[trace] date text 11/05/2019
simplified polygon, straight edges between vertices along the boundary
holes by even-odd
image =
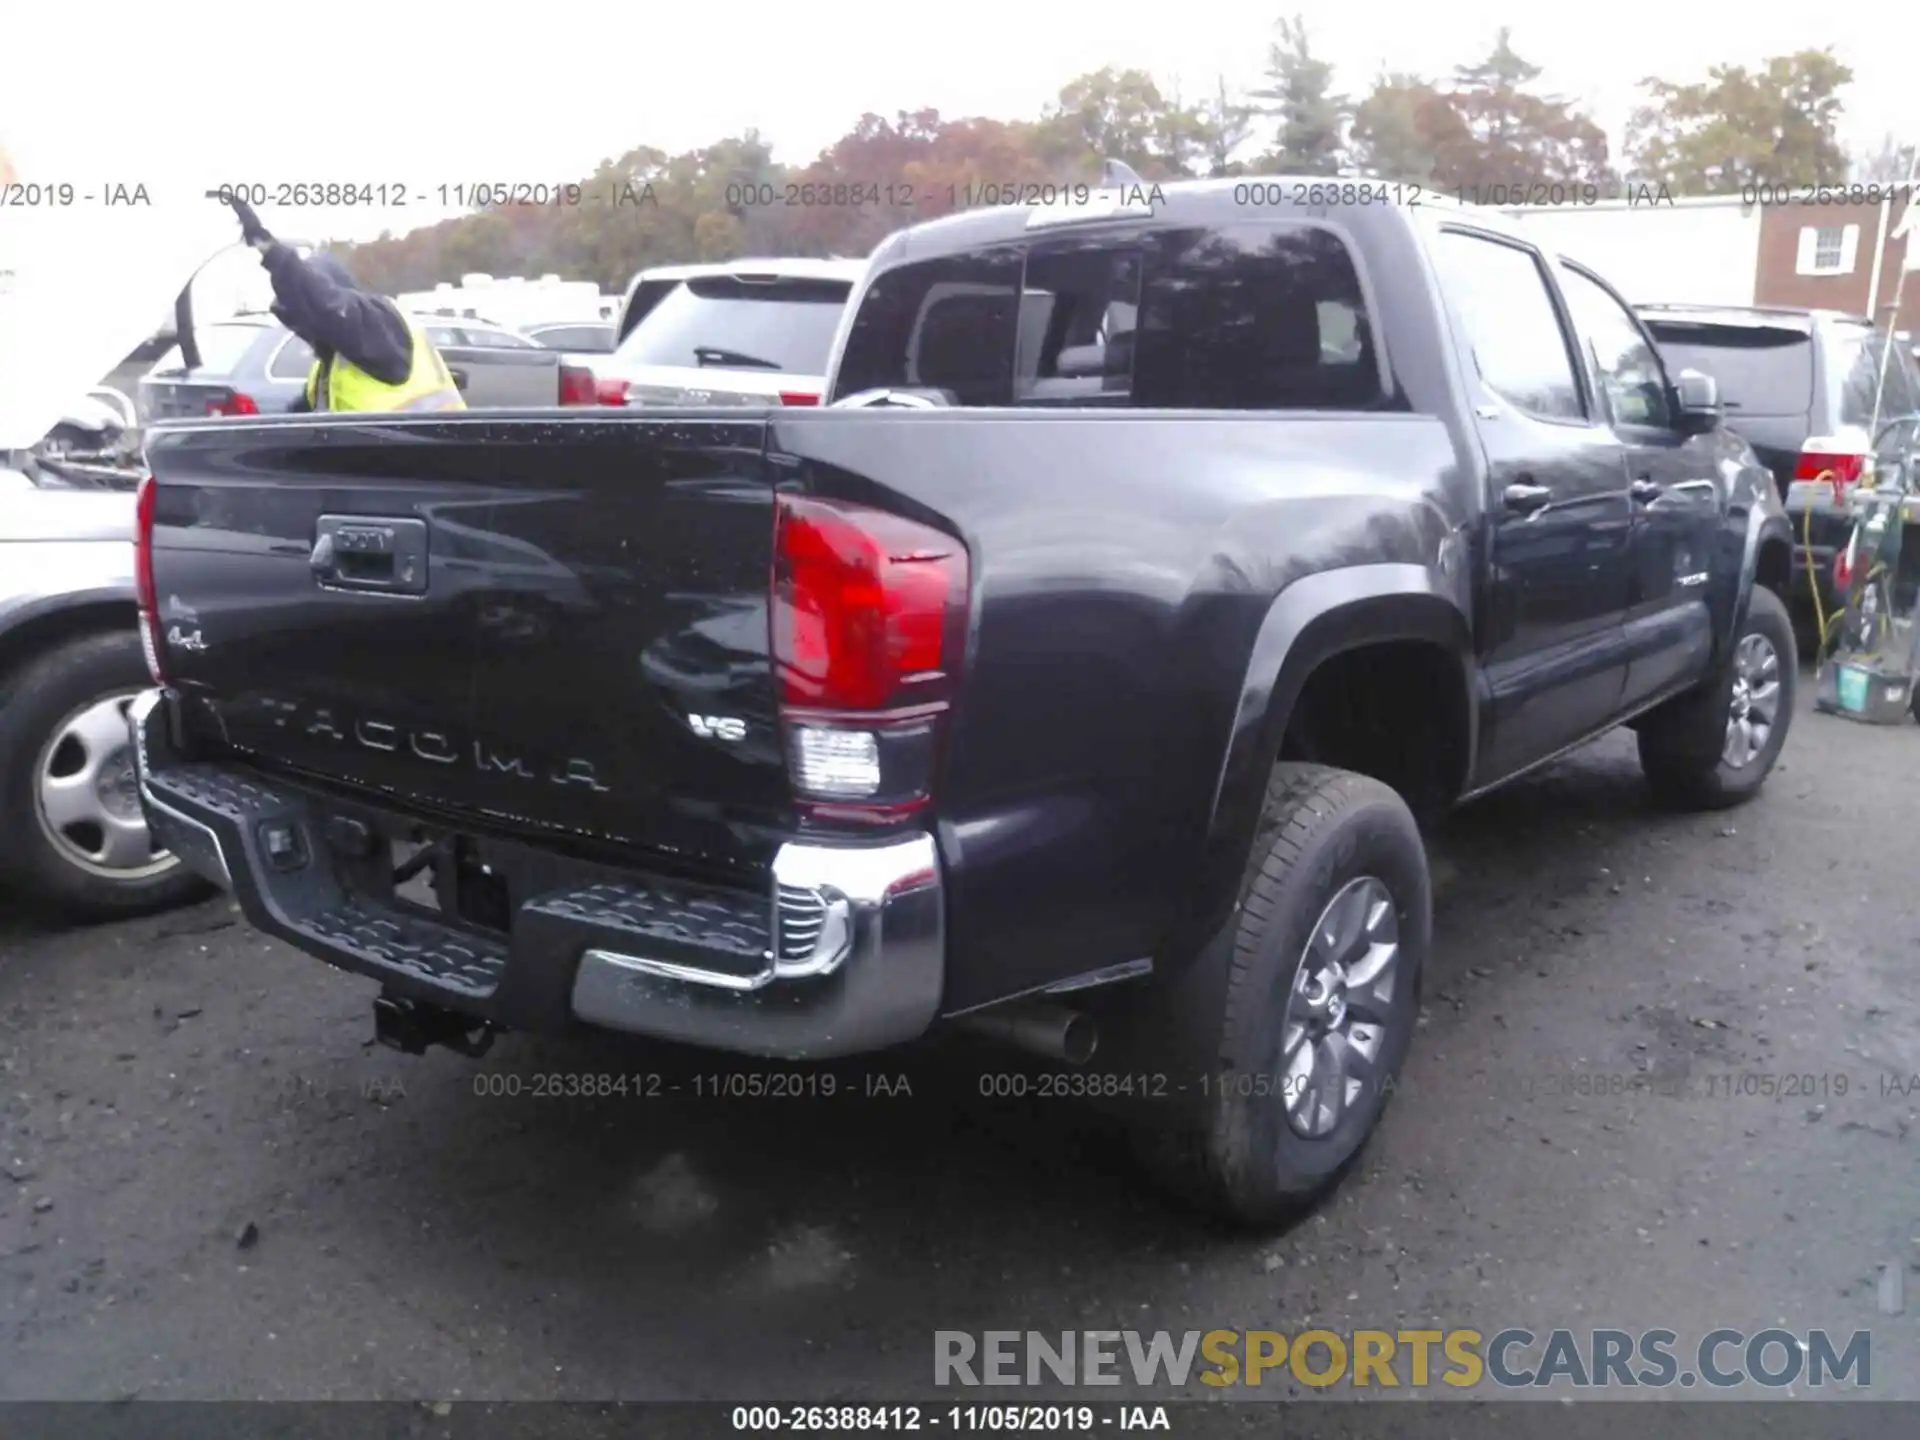
[[[1416,207],[1429,203],[1496,209],[1581,208],[1610,204],[1632,209],[1673,207],[1680,199],[1666,185],[1643,183],[1605,187],[1589,182],[1514,181],[1447,185],[1329,178],[1313,180],[1248,179],[1236,183],[1231,190],[1233,202],[1243,207],[1390,206]]]
[[[1165,1405],[1005,1405],[959,1404],[947,1406],[798,1404],[733,1406],[729,1420],[734,1431],[791,1432],[907,1431],[1088,1432],[1098,1429],[1173,1431]]]

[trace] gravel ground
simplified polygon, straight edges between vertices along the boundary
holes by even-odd
[[[1457,815],[1437,848],[1438,938],[1421,1035],[1382,1131],[1343,1191],[1290,1233],[1256,1240],[1208,1231],[1138,1187],[1108,1134],[1066,1101],[980,1097],[978,1052],[839,1066],[833,1099],[534,1095],[546,1076],[660,1071],[660,1052],[622,1043],[503,1040],[479,1063],[441,1052],[416,1060],[369,1046],[371,986],[253,934],[222,899],[151,920],[57,932],[0,911],[0,1398],[893,1398],[930,1391],[934,1330],[1131,1328],[1668,1327],[1689,1342],[1715,1327],[1873,1330],[1875,1394],[1920,1398],[1920,1303],[1889,1315],[1888,1290],[1920,1286],[1919,907],[1909,833],[1920,808],[1920,736],[1805,713],[1763,799],[1729,815],[1679,818],[1650,810],[1624,734]]]

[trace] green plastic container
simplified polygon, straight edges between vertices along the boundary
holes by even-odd
[[[1845,710],[1855,714],[1863,714],[1868,708],[1872,674],[1865,666],[1844,663],[1836,667],[1836,683],[1838,704]]]

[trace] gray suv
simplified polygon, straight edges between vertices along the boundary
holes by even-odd
[[[189,372],[176,345],[140,380],[137,404],[142,423],[179,418],[285,412],[300,399],[313,358],[310,347],[268,314],[239,316],[194,328],[203,363]],[[550,406],[564,401],[562,377],[553,351],[504,326],[470,318],[417,315],[413,317],[448,364],[470,407]]]

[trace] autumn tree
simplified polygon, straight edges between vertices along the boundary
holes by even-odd
[[[1263,168],[1284,174],[1333,175],[1341,170],[1346,100],[1332,91],[1333,66],[1313,54],[1303,18],[1296,16],[1277,21],[1278,38],[1269,44],[1264,86],[1250,95],[1256,112],[1275,124],[1273,143],[1262,159]]]
[[[1097,179],[1101,161],[1120,159],[1147,180],[1165,180],[1184,174],[1181,136],[1194,136],[1198,127],[1192,116],[1170,101],[1147,72],[1106,67],[1071,80],[1047,109],[1032,136],[1040,157],[1055,166],[1051,179]]]
[[[1754,70],[1735,65],[1714,66],[1704,81],[1682,84],[1651,77],[1640,83],[1647,99],[1631,118],[1627,138],[1633,178],[1693,193],[1730,193],[1752,184],[1812,184],[1841,182],[1848,176],[1848,158],[1836,135],[1843,107],[1840,93],[1852,78],[1852,71],[1826,48],[1773,57]]]
[[[1426,79],[1403,72],[1381,73],[1368,94],[1354,107],[1349,136],[1350,158],[1353,168],[1362,175],[1397,182],[1429,183],[1434,179],[1442,154],[1456,155],[1470,140],[1464,122],[1445,95]]]
[[[1539,93],[1534,87],[1542,71],[1513,50],[1510,28],[1500,27],[1492,50],[1482,61],[1456,68],[1453,87],[1444,100],[1459,122],[1457,127],[1436,113],[1429,115],[1429,128],[1440,133],[1432,179],[1438,184],[1483,192],[1497,186],[1524,187],[1535,182],[1607,182],[1613,179],[1605,131],[1564,99]]]

